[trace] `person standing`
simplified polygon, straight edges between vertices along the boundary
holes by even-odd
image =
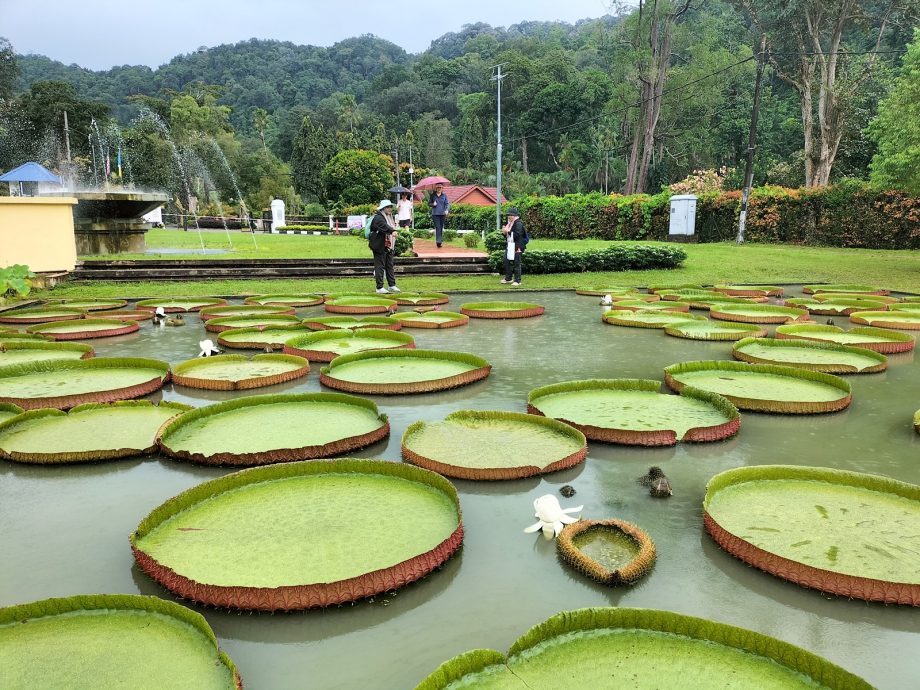
[[[443,190],[443,184],[439,183],[435,187],[434,191],[430,196],[429,201],[435,232],[435,236],[436,244],[439,249],[442,246],[443,234],[446,218],[449,213],[449,200]]]
[[[400,228],[411,227],[414,214],[414,206],[409,193],[402,193],[400,199],[397,204],[397,214],[396,219]]]
[[[377,293],[397,293],[401,290],[396,286],[396,281],[394,269],[394,255],[396,226],[392,214],[393,203],[388,200],[382,200],[379,204],[376,212],[371,222],[368,245],[373,253],[374,273]],[[389,288],[384,288],[384,278]]]
[[[526,243],[526,232],[518,210],[512,207],[507,210],[508,218],[506,225],[502,228],[502,232],[506,237],[506,252],[504,258],[504,278],[499,282],[503,284],[510,284],[514,286],[520,286],[522,277],[522,256]]]

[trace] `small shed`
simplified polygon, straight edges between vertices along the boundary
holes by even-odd
[[[63,184],[62,179],[38,163],[34,162],[27,162],[0,176],[0,182],[5,182],[9,184],[10,196],[36,196],[51,187],[58,191]]]

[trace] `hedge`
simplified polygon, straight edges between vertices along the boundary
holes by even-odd
[[[557,251],[539,251],[525,250],[522,256],[522,272],[529,274],[564,273],[595,271],[616,271],[678,268],[687,257],[685,251],[676,246],[617,245],[604,249],[579,252]],[[504,251],[495,251],[490,254],[489,260],[490,268],[499,273],[503,267]]]

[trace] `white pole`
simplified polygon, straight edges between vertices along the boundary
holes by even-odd
[[[502,72],[502,63],[493,68],[497,71],[491,79],[497,82],[497,136],[496,159],[496,231],[500,231],[502,226],[501,224],[502,174],[502,156],[503,148],[502,143],[501,120],[501,82],[505,76]],[[483,240],[485,234],[483,229]]]

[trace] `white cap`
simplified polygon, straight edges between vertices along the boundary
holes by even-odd
[[[393,206],[393,204],[390,200],[386,199],[381,201],[380,202],[377,208],[378,211],[383,210],[383,209],[388,207]]]

